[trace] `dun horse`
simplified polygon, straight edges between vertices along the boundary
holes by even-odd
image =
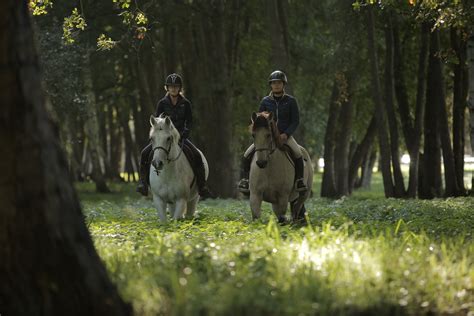
[[[150,120],[151,126],[150,135],[153,151],[153,157],[150,169],[150,186],[153,197],[154,204],[158,211],[159,218],[162,222],[166,222],[167,218],[166,212],[168,208],[173,219],[192,218],[196,209],[199,198],[197,185],[194,173],[188,160],[184,154],[182,148],[179,143],[180,135],[178,131],[174,126],[170,118],[161,116],[157,118],[151,115]],[[209,173],[208,165],[204,155],[200,152],[205,166],[206,180]]]
[[[272,208],[279,222],[286,222],[286,214],[289,202],[291,206],[292,221],[304,220],[304,203],[310,194],[310,190],[301,195],[295,191],[294,183],[295,177],[295,171],[293,162],[286,150],[284,145],[280,143],[278,130],[272,114],[266,112],[252,114],[252,132],[256,152],[253,158],[251,167],[249,180],[250,196],[250,205],[254,219],[260,217],[262,201],[268,202],[272,204]],[[304,180],[308,188],[312,188],[313,169],[308,152],[301,147],[305,166],[304,169]]]

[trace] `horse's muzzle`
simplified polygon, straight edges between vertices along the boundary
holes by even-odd
[[[153,160],[152,163],[153,167],[158,171],[161,171],[162,170],[164,165],[162,161],[158,161],[158,162],[155,160]]]
[[[256,165],[257,163],[258,167],[262,168],[262,169],[266,167],[268,163],[268,161],[266,160],[257,160]]]

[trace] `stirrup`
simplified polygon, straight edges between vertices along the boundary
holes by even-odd
[[[238,189],[241,193],[246,194],[250,193],[249,186],[249,180],[244,178],[240,180],[238,185]]]
[[[143,181],[139,181],[138,185],[137,186],[136,191],[144,196],[148,196],[148,187]]]
[[[299,178],[301,179],[297,179],[295,183],[295,191],[300,192],[306,192],[308,189],[305,183],[304,182],[303,178]]]
[[[200,196],[200,200],[205,200],[210,198],[213,199],[215,198],[214,194],[211,192],[207,186],[205,186],[201,188],[198,193]]]

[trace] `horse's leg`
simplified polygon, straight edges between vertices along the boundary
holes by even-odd
[[[285,216],[287,209],[288,203],[287,199],[284,199],[280,198],[278,202],[279,203],[276,203],[272,204],[272,207],[273,211],[277,217],[279,223],[284,223],[286,222],[286,218]]]
[[[253,193],[251,191],[250,198],[250,205],[252,213],[252,217],[253,219],[257,219],[260,218],[261,210],[262,197],[255,194],[251,194]]]
[[[156,210],[157,208],[159,219],[160,217],[160,221],[164,223],[167,221],[166,210],[167,204],[160,198],[153,194],[153,200]]]
[[[194,215],[199,198],[199,196],[196,196],[195,198],[188,202],[187,203],[187,211],[185,215],[186,218],[188,219],[192,219]]]
[[[300,196],[300,197],[291,203],[291,208],[292,218],[293,222],[294,222],[305,219],[304,218],[304,201],[306,200],[305,198]]]
[[[186,211],[187,205],[187,204],[186,200],[182,198],[182,199],[177,200],[174,204],[175,204],[174,214],[173,215],[173,219],[176,220],[182,219]]]

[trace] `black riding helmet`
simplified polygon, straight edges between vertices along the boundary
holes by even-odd
[[[173,74],[168,75],[165,81],[165,86],[176,85],[182,86],[182,80],[181,76],[175,73],[171,73]]]
[[[284,72],[277,70],[271,73],[268,79],[268,83],[271,84],[271,82],[280,80],[281,81],[285,84],[287,84],[288,83],[286,75]]]

